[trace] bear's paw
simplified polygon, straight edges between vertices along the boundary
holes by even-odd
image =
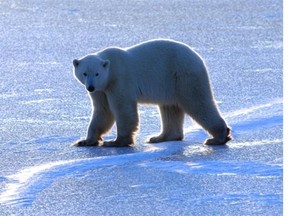
[[[79,141],[78,141],[72,144],[74,146],[78,147],[93,146],[98,146],[99,144],[99,143],[94,141],[93,143],[93,141],[85,140],[81,140]]]

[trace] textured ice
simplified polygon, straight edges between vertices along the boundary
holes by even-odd
[[[283,149],[282,43],[282,1],[240,0],[174,1],[91,1],[65,0],[21,1],[0,1],[0,47],[1,51],[0,84],[0,215],[180,215],[282,215],[283,199]],[[159,111],[153,106],[139,106],[141,123],[136,146],[129,148],[77,148],[70,145],[80,137],[84,137],[91,110],[89,99],[84,89],[72,76],[72,60],[108,46],[129,46],[152,38],[169,38],[181,41],[194,47],[206,61],[217,102],[226,119],[232,128],[234,139],[225,146],[212,147],[201,145],[208,135],[186,116],[185,123],[185,140],[180,142],[170,142],[152,145],[144,143],[148,138],[160,131]],[[115,126],[105,139],[115,139],[116,133]]]

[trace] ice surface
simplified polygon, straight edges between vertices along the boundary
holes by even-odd
[[[282,1],[269,0],[263,1],[258,0],[156,1],[113,1],[67,0],[61,1],[45,0],[41,1],[27,0],[0,1],[0,47],[1,51],[0,80],[0,215],[192,215],[282,215],[283,197],[283,158],[282,60]],[[216,99],[223,114],[233,130],[234,139],[225,146],[212,147],[201,145],[208,135],[187,117],[185,121],[185,140],[180,142],[170,142],[152,145],[144,143],[149,137],[160,132],[160,123],[157,107],[140,105],[141,124],[137,139],[137,145],[131,148],[81,148],[71,147],[71,143],[84,136],[89,120],[91,106],[85,90],[72,76],[72,60],[108,46],[129,46],[152,38],[169,38],[181,41],[194,47],[205,59],[208,67]],[[115,127],[104,139],[112,139],[116,137]]]

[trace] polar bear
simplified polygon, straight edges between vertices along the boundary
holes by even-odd
[[[201,57],[187,45],[171,40],[158,39],[149,41],[127,48],[110,47],[94,54],[88,55],[80,59],[73,60],[73,66],[74,76],[85,86],[90,96],[93,109],[86,139],[75,143],[76,146],[97,146],[102,140],[102,135],[106,133],[116,121],[117,131],[117,137],[115,141],[104,142],[103,145],[112,147],[127,146],[134,144],[134,135],[137,130],[139,121],[137,110],[137,103],[158,104],[161,115],[161,123],[162,131],[159,136],[153,137],[148,142],[153,143],[183,139],[183,128],[184,114],[186,113],[209,133],[212,137],[206,140],[204,144],[213,145],[223,144],[232,139],[230,129],[222,117],[216,105],[210,85],[209,78],[205,64]]]

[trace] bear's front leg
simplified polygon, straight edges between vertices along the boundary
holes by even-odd
[[[97,121],[98,118],[97,117],[96,118],[97,114],[93,114],[89,125],[86,139],[77,141],[75,144],[72,145],[77,146],[98,146],[100,141],[102,140],[101,136],[99,132]]]
[[[117,139],[114,141],[108,141],[104,142],[103,146],[106,147],[125,147],[130,146],[134,144],[134,140],[132,136],[128,135],[124,137],[117,136]]]
[[[111,101],[111,105],[112,111],[116,119],[117,131],[117,137],[115,141],[110,141],[104,142],[103,146],[106,147],[119,147],[130,146],[134,144],[134,133],[137,131],[138,127],[138,122],[139,122],[137,110],[137,102],[135,101],[131,102],[131,100],[129,101],[120,101],[119,103],[115,103],[115,101]]]
[[[86,146],[98,146],[99,144],[99,142],[98,141],[94,142],[95,141],[84,139],[86,140],[80,140],[74,143],[73,146],[79,146],[77,147]]]
[[[102,141],[102,134],[106,133],[113,125],[115,121],[114,118],[113,114],[109,106],[106,95],[104,93],[100,92],[90,93],[90,97],[92,101],[93,107],[93,111],[89,125],[86,139],[78,141],[73,145],[76,146],[98,146],[101,141]]]

